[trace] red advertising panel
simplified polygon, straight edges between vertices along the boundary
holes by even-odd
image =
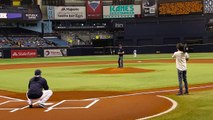
[[[28,50],[11,50],[11,58],[30,58],[37,57],[37,50],[35,49],[30,49]]]
[[[86,6],[87,12],[87,19],[102,19],[102,7],[103,9],[102,4],[102,0],[87,0]]]

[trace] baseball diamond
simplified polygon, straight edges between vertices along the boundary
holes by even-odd
[[[0,120],[111,120],[204,120],[213,120],[213,78],[212,74],[213,62],[213,0],[97,0],[0,0]]]
[[[77,89],[70,87],[70,90],[66,89],[57,89],[58,84],[54,85],[54,81],[58,79],[46,77],[50,75],[44,74],[44,75],[49,81],[54,93],[46,105],[46,108],[40,108],[37,102],[33,104],[34,108],[28,108],[27,101],[24,93],[25,89],[19,89],[18,93],[10,88],[0,91],[0,113],[3,119],[11,120],[16,119],[31,119],[35,115],[41,115],[43,119],[74,119],[78,120],[87,119],[100,119],[107,120],[116,118],[117,120],[130,119],[141,119],[160,118],[157,116],[162,116],[176,110],[180,103],[175,100],[178,98],[174,98],[174,94],[178,91],[176,84],[167,86],[161,85],[158,87],[146,87],[142,84],[143,88],[113,90],[113,88],[109,88],[106,91],[102,89],[98,90],[94,87],[89,90]],[[63,71],[61,71],[62,68],[66,68],[74,70],[74,72],[68,72],[68,74],[72,74],[70,80],[77,75],[89,75],[91,80],[97,75],[111,76],[113,79],[123,75],[132,76],[130,80],[136,79],[133,76],[142,75],[141,77],[145,79],[144,74],[155,74],[159,72],[163,72],[165,68],[158,69],[150,66],[159,66],[161,64],[165,67],[166,64],[174,65],[174,60],[168,59],[152,59],[128,60],[130,56],[127,56],[125,63],[127,67],[122,69],[114,67],[115,68],[109,66],[115,65],[117,61],[106,60],[108,61],[103,61],[106,57],[97,57],[98,61],[85,61],[87,58],[82,57],[82,62],[76,62],[75,60],[65,61],[61,58],[57,61],[58,58],[51,58],[56,59],[55,62],[36,63],[38,59],[33,62],[27,62],[23,64],[21,59],[14,59],[12,63],[5,64],[3,59],[0,67],[1,73],[15,71],[20,71],[23,75],[23,70],[33,70],[39,68],[46,72],[49,68],[56,72],[53,74],[58,74],[62,77]],[[199,92],[211,91],[213,88],[213,82],[197,82],[194,84],[190,81],[189,89],[190,93],[189,97],[199,95]],[[189,66],[194,66],[201,65],[210,67],[213,63],[213,59],[204,59],[200,56],[190,60]],[[80,72],[76,72],[75,69],[84,69]],[[145,80],[141,80],[142,83],[146,84]],[[29,117],[23,115],[25,114],[30,114]],[[120,81],[119,78],[112,81]],[[105,87],[98,82],[97,82],[100,86]],[[154,80],[149,82],[154,84]],[[62,88],[67,86],[61,85]],[[64,82],[61,78],[60,82]],[[53,81],[48,79],[55,79]],[[191,56],[197,56],[196,54]],[[112,72],[118,72],[116,74]],[[187,99],[187,96],[183,97]],[[13,92],[8,92],[12,90]],[[26,79],[24,75],[24,79]]]

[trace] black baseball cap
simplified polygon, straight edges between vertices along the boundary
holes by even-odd
[[[41,75],[41,70],[37,69],[36,71],[35,69],[35,75]]]

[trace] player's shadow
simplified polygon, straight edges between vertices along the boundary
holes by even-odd
[[[35,105],[31,108],[27,108],[30,109],[47,109],[49,107],[51,107],[46,105],[45,108],[42,107],[38,105]]]

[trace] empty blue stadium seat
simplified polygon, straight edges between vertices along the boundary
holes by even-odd
[[[44,39],[48,39],[47,40],[55,43],[56,44],[58,45],[56,46],[67,47],[68,45],[68,43],[67,42],[56,37],[44,37]]]

